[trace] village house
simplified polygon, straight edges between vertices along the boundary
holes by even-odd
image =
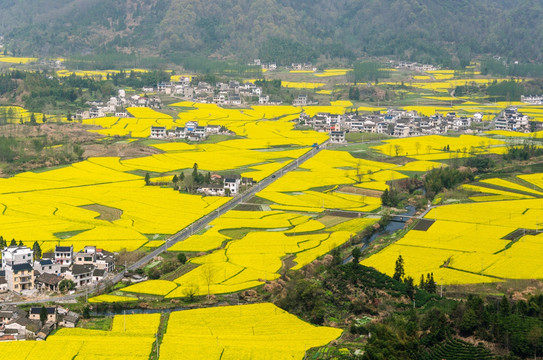
[[[79,287],[93,283],[92,276],[94,270],[94,266],[90,265],[78,265],[74,264],[66,270],[65,277],[67,279],[74,281],[76,287]]]
[[[42,259],[34,261],[34,267],[33,265],[34,270],[39,272],[40,273],[47,273],[56,275],[60,275],[61,273],[61,265],[57,263],[56,263],[51,259]]]
[[[154,139],[161,139],[166,137],[166,127],[164,126],[151,126],[151,133],[150,137]]]
[[[56,323],[57,321],[57,308],[55,307],[45,307],[47,314],[47,319],[44,321],[49,322]],[[42,308],[40,307],[31,307],[29,311],[29,319],[32,320],[40,320],[40,317]]]
[[[344,143],[346,142],[345,131],[331,131],[330,134],[330,142],[333,143]]]
[[[54,255],[54,259],[55,263],[59,264],[62,266],[69,266],[72,264],[73,258],[73,245],[69,246],[56,246],[55,248]]]
[[[224,186],[216,185],[206,185],[208,186],[199,187],[197,190],[198,193],[201,193],[207,196],[224,196],[225,194],[225,188]]]
[[[59,291],[59,282],[63,279],[61,276],[48,273],[44,272],[36,276],[35,283],[35,287],[40,291]]]
[[[1,251],[2,255],[2,267],[4,272],[8,290],[19,293],[28,290],[34,289],[34,271],[32,267],[33,256],[33,252],[30,248],[23,246],[18,246],[14,245],[5,248]]]
[[[232,195],[237,194],[239,191],[241,183],[241,177],[238,175],[229,175],[224,177],[224,181],[223,181],[225,192],[228,193],[228,192]]]

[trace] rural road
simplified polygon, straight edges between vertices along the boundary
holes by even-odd
[[[143,266],[175,244],[188,238],[188,237],[202,229],[215,219],[226,212],[234,208],[241,203],[255,195],[258,192],[263,190],[285,174],[296,169],[303,163],[317,154],[329,144],[328,140],[320,144],[318,148],[313,147],[307,152],[269,176],[263,179],[245,192],[234,197],[226,203],[212,212],[202,217],[190,225],[181,230],[167,239],[164,245],[156,249],[134,263],[127,267],[127,270],[135,270]],[[65,302],[74,300],[79,297],[85,295],[85,291],[73,294],[57,297],[53,297],[44,299],[15,302],[3,302],[2,305],[10,304],[15,305],[34,303],[59,302]],[[108,280],[114,284],[122,280],[124,273],[119,273]],[[104,288],[106,284],[100,284],[95,288],[89,289],[88,296]]]

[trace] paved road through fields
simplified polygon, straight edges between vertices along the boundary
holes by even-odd
[[[215,219],[226,212],[234,208],[241,203],[255,195],[259,191],[263,190],[285,174],[298,168],[298,166],[314,156],[327,146],[328,140],[317,147],[313,147],[306,153],[291,162],[271,175],[263,179],[245,192],[236,196],[231,200],[212,212],[204,216],[167,239],[164,245],[151,252],[136,262],[128,266],[127,270],[135,270],[143,266],[175,244],[188,238],[188,237],[202,229]],[[64,302],[73,300],[86,294],[81,292],[75,294],[44,299],[23,301],[19,302],[6,302],[1,304],[12,304],[43,303],[52,301],[59,302]],[[122,280],[124,273],[119,273],[108,281],[116,283]],[[88,296],[104,288],[106,284],[101,284],[97,287],[88,291]]]

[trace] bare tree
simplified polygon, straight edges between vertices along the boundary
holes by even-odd
[[[213,284],[214,279],[216,274],[215,267],[211,264],[204,264],[202,268],[202,272],[201,274],[207,286],[208,298],[210,295],[210,285]]]

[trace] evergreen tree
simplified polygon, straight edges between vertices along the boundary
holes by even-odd
[[[31,113],[30,122],[32,125],[36,125],[37,123],[36,118],[34,113]]]
[[[44,124],[47,122],[46,116],[47,115],[43,114],[42,121]]]
[[[70,122],[72,121],[72,116],[69,112],[67,115],[67,121]]]
[[[47,311],[46,307],[42,305],[40,312],[40,320],[43,326],[47,320]]]
[[[20,240],[18,246],[24,246],[23,242],[21,241],[23,240]]]
[[[3,236],[0,235],[0,248],[3,249],[7,245],[5,240],[4,240]]]
[[[150,174],[147,172],[145,176],[145,183],[148,187],[150,184]]]
[[[179,178],[180,181],[184,181],[185,179],[185,177],[184,172],[181,172]]]
[[[401,255],[400,254],[398,258],[396,261],[395,267],[395,271],[393,277],[394,279],[401,282],[405,274],[404,265],[404,261]]]
[[[16,246],[17,244],[16,240],[14,239],[12,239],[10,243],[10,246]]]
[[[354,264],[358,264],[361,256],[361,251],[359,247],[354,247],[351,253],[351,254],[353,258],[353,262]]]
[[[404,283],[406,284],[406,295],[411,299],[415,298],[414,297],[415,290],[414,283],[414,279],[410,276],[404,279]]]
[[[42,255],[42,251],[40,246],[38,242],[36,240],[33,245],[34,260],[41,259]]]
[[[499,305],[500,316],[501,315],[502,317],[506,317],[511,314],[509,302],[506,297],[505,295],[504,295]]]

